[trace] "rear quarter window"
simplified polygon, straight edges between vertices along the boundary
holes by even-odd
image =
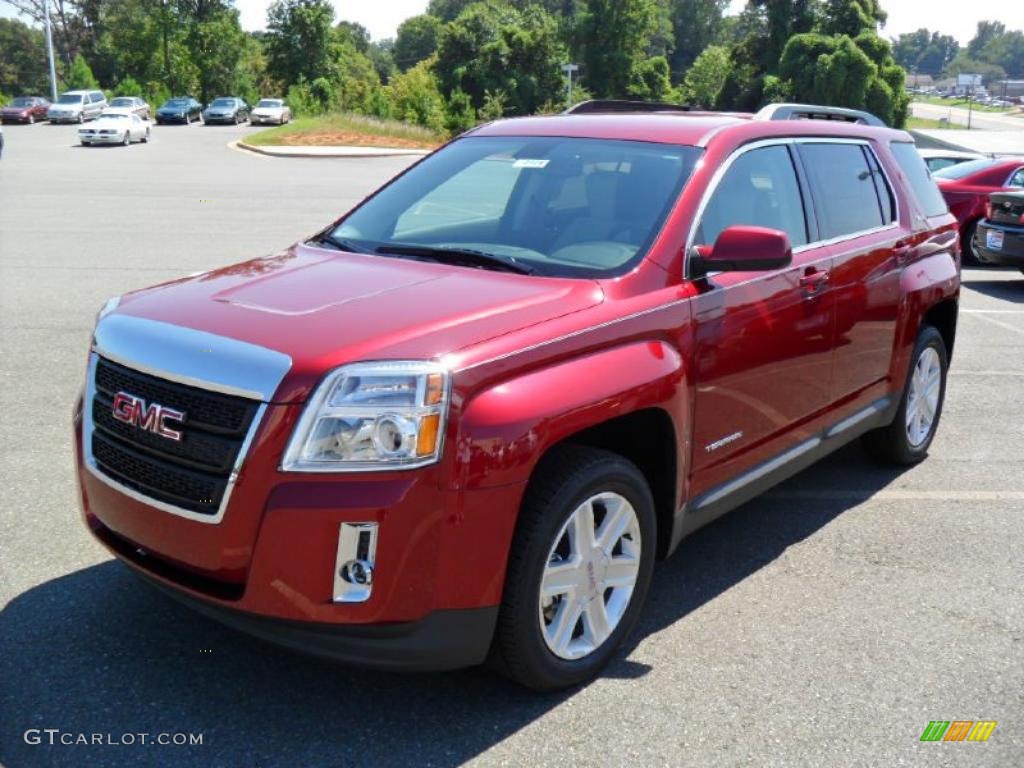
[[[892,222],[892,202],[890,198],[880,199],[879,194],[888,195],[885,183],[876,186],[880,173],[869,164],[868,155],[859,143],[807,143],[800,145],[799,150],[805,166],[814,197],[820,235],[823,240],[845,237],[879,228]]]
[[[926,216],[930,217],[943,215],[949,211],[945,200],[932,177],[931,173],[918,152],[914,144],[907,142],[892,142],[890,147],[894,157],[912,193],[917,200]]]

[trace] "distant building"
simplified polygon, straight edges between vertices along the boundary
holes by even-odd
[[[1024,96],[1024,80],[1012,80],[1008,79],[990,83],[989,92],[994,96],[1000,98],[1015,99]]]
[[[905,87],[908,89],[930,89],[936,86],[933,76],[926,74],[915,74],[907,72],[905,80]]]

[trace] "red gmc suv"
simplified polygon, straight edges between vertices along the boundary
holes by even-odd
[[[960,253],[956,225],[909,136],[862,112],[778,104],[755,115],[722,115],[595,101],[563,115],[499,121],[471,131],[411,167],[317,236],[282,253],[113,298],[99,313],[74,425],[81,498],[87,528],[113,553],[163,590],[234,627],[289,647],[345,661],[395,669],[449,669],[489,661],[513,679],[540,690],[572,685],[598,674],[639,618],[656,559],[669,555],[686,535],[861,435],[876,455],[904,465],[924,459],[938,424],[957,321]]]

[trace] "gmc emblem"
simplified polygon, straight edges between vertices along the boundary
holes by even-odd
[[[114,398],[112,408],[112,414],[114,418],[127,424],[175,441],[180,441],[182,437],[181,431],[174,429],[167,425],[167,420],[183,423],[185,419],[185,413],[153,403],[147,405],[144,399],[122,391],[117,393]]]

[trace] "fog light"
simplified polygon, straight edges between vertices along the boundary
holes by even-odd
[[[377,523],[342,523],[339,528],[338,542],[333,583],[333,602],[339,603],[350,602],[364,602],[370,598],[374,574],[378,527]]]

